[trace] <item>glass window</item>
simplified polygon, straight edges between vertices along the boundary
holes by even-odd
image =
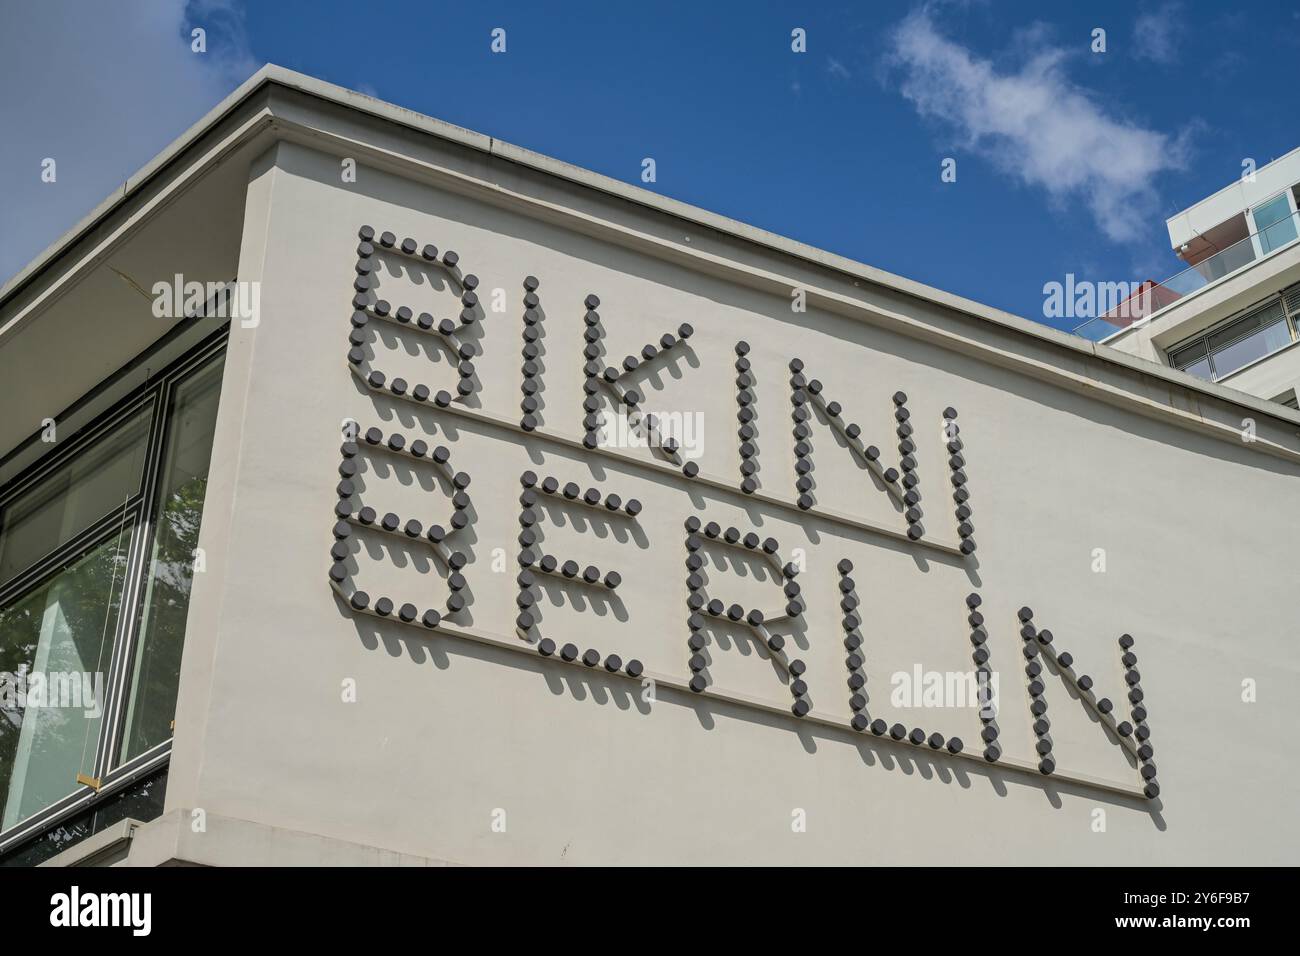
[[[44,581],[0,606],[0,674],[7,684],[0,714],[0,795],[3,799],[0,829],[7,829],[78,789],[77,773],[92,774],[104,702],[102,698],[120,606],[131,528],[127,524]]]
[[[1205,340],[1200,340],[1182,348],[1170,352],[1170,362],[1173,367],[1209,381],[1212,375]]]
[[[171,737],[183,644],[195,558],[208,474],[222,374],[221,359],[216,359],[177,387],[169,409],[166,441],[154,520],[155,535],[133,669],[121,758],[124,762]]]
[[[1292,214],[1286,194],[1282,194],[1251,209],[1262,252],[1266,254],[1297,238],[1295,218]]]
[[[1209,336],[1209,342],[1216,378],[1221,378],[1230,373],[1289,344],[1291,340],[1290,331],[1280,300]]]
[[[0,585],[113,511],[122,509],[129,498],[139,492],[146,453],[151,413],[147,407],[130,417],[28,491],[19,495],[0,509]]]
[[[198,532],[204,502],[224,357],[218,347],[204,346],[213,357],[184,371],[167,370],[92,440],[51,450],[51,461],[0,492],[0,832],[10,831],[72,795],[86,793],[82,780],[103,774],[170,739]],[[124,679],[109,686],[108,675],[116,661],[124,666]],[[105,753],[117,761],[105,767]]]
[[[127,786],[104,801],[65,820],[33,841],[25,844],[0,858],[0,867],[30,867],[39,865],[71,847],[127,818],[144,822],[156,819],[162,815],[165,797],[168,771],[164,769]]]

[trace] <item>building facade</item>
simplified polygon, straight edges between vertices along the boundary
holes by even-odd
[[[1185,267],[1167,281],[1143,283],[1136,295],[1077,331],[1121,350],[1297,409],[1297,388],[1300,384],[1300,354],[1293,347],[1300,339],[1300,148],[1257,169],[1249,161],[1241,179],[1166,220],[1173,251]]]
[[[1296,720],[1292,545],[1300,516],[1300,413],[277,68],[268,66],[0,292],[0,667],[26,694],[10,696],[0,728],[1,861],[118,864],[1289,863],[1297,857],[1291,729]]]

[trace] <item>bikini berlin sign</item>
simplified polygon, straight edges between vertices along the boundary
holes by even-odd
[[[332,587],[350,610],[572,666],[788,715],[930,752],[938,759],[979,760],[1014,770],[1092,782],[1056,767],[1046,686],[1053,677],[1075,690],[1110,743],[1123,749],[1141,780],[1131,789],[1154,801],[1160,792],[1133,637],[1119,636],[1116,651],[1124,683],[1115,686],[1128,720],[1025,606],[1018,613],[1025,695],[1036,743],[1033,763],[1004,757],[999,740],[997,683],[979,592],[964,599],[972,666],[968,684],[979,718],[968,727],[979,741],[968,745],[961,737],[873,717],[866,691],[868,644],[853,563],[846,557],[835,563],[847,703],[849,719],[815,710],[800,647],[832,636],[806,634],[807,601],[800,578],[805,563],[758,527],[725,526],[710,518],[693,488],[744,496],[747,503],[798,515],[828,518],[894,538],[903,546],[944,551],[958,561],[970,561],[978,546],[958,410],[945,408],[941,424],[947,471],[943,497],[957,536],[955,546],[933,536],[925,526],[915,426],[903,391],[891,395],[897,457],[876,447],[798,356],[789,359],[790,439],[794,452],[793,499],[774,498],[759,489],[754,375],[747,342],[736,342],[732,367],[705,369],[711,388],[734,378],[737,471],[734,481],[703,475],[691,455],[692,422],[646,411],[642,384],[653,371],[689,351],[694,328],[684,323],[614,365],[606,363],[606,328],[596,293],[584,297],[581,349],[582,409],[562,418],[582,424],[582,438],[552,430],[543,420],[542,383],[558,361],[553,343],[546,369],[539,278],[523,278],[518,422],[466,403],[480,388],[473,360],[481,355],[479,279],[462,269],[457,253],[361,227],[347,357],[352,374],[370,394],[507,429],[529,442],[578,452],[594,461],[629,460],[629,453],[608,448],[609,427],[621,428],[619,448],[637,444],[650,450],[638,463],[683,487],[678,539],[649,542],[650,547],[680,549],[684,594],[680,672],[650,672],[641,661],[543,634],[538,604],[541,593],[554,585],[585,590],[593,597],[618,591],[627,572],[545,553],[542,529],[549,509],[557,507],[644,538],[642,502],[622,489],[586,486],[529,469],[520,472],[517,501],[479,502],[478,510],[518,507],[515,634],[484,632],[465,621],[474,561],[464,543],[472,528],[471,474],[457,468],[457,448],[350,419],[344,426],[330,572]],[[370,594],[353,580],[358,538],[386,534],[428,550],[449,594],[443,607],[430,608]],[[816,500],[811,440],[817,430],[829,430],[897,511],[900,528],[824,511]],[[384,456],[427,471],[449,499],[449,515],[431,522],[380,512],[361,500],[363,462]],[[458,371],[455,388],[441,389],[391,376],[374,366],[371,347],[378,329],[417,336],[444,354]],[[788,706],[716,687],[709,671],[720,650],[715,633],[743,633],[771,664]],[[377,267],[384,257],[437,273],[459,297],[461,312],[453,319],[393,305],[377,295]],[[747,605],[722,600],[727,575],[709,572],[744,559],[766,568],[772,597]],[[916,685],[928,682],[917,666]]]

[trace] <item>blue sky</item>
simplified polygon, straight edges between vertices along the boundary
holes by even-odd
[[[642,159],[655,158],[658,192],[1030,318],[1043,320],[1043,285],[1069,274],[1101,281],[1163,279],[1179,269],[1164,232],[1163,218],[1235,180],[1248,156],[1260,165],[1299,146],[1300,5],[1262,0],[1245,7],[1188,0],[1071,5],[1034,2],[877,2],[869,4],[669,3],[480,4],[141,0],[123,5],[54,1],[10,8],[0,40],[0,81],[12,92],[1,105],[0,277],[9,277],[263,62],[272,61],[641,186]],[[40,183],[40,160],[58,158],[58,184]],[[207,29],[207,53],[190,52],[190,30]],[[506,53],[491,52],[491,30],[506,30]],[[957,182],[941,182],[941,162],[956,159]],[[1106,30],[1106,53],[1092,53],[1093,29]],[[794,28],[806,30],[807,52],[791,51]]]

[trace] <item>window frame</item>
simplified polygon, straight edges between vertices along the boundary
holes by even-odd
[[[1176,364],[1178,354],[1189,352],[1199,345],[1203,350],[1197,361],[1204,359],[1208,362],[1211,377],[1208,381],[1217,382],[1257,362],[1268,358],[1300,341],[1299,315],[1295,315],[1288,311],[1285,290],[1259,302],[1187,339],[1181,341],[1165,350],[1165,355],[1170,367],[1182,371],[1197,362],[1190,362],[1182,366]],[[1216,351],[1220,353],[1267,328],[1259,326],[1251,330],[1243,332],[1218,346],[1217,350],[1210,347],[1210,339],[1231,327],[1263,312],[1277,304],[1281,304],[1282,320],[1290,340],[1288,344],[1225,372],[1220,373],[1215,362]]]
[[[137,492],[91,525],[0,584],[0,602],[7,602],[37,586],[57,570],[89,551],[115,530],[132,525],[117,625],[112,636],[112,651],[105,680],[103,715],[95,750],[94,775],[100,786],[71,783],[68,795],[0,833],[0,856],[170,762],[171,737],[128,761],[120,763],[131,672],[140,636],[141,607],[146,591],[158,511],[157,490],[164,466],[165,439],[175,391],[190,376],[226,353],[228,326],[197,343],[142,386],[138,386],[59,445],[0,486],[0,509],[38,484],[132,416],[149,407],[151,413],[140,486]]]

